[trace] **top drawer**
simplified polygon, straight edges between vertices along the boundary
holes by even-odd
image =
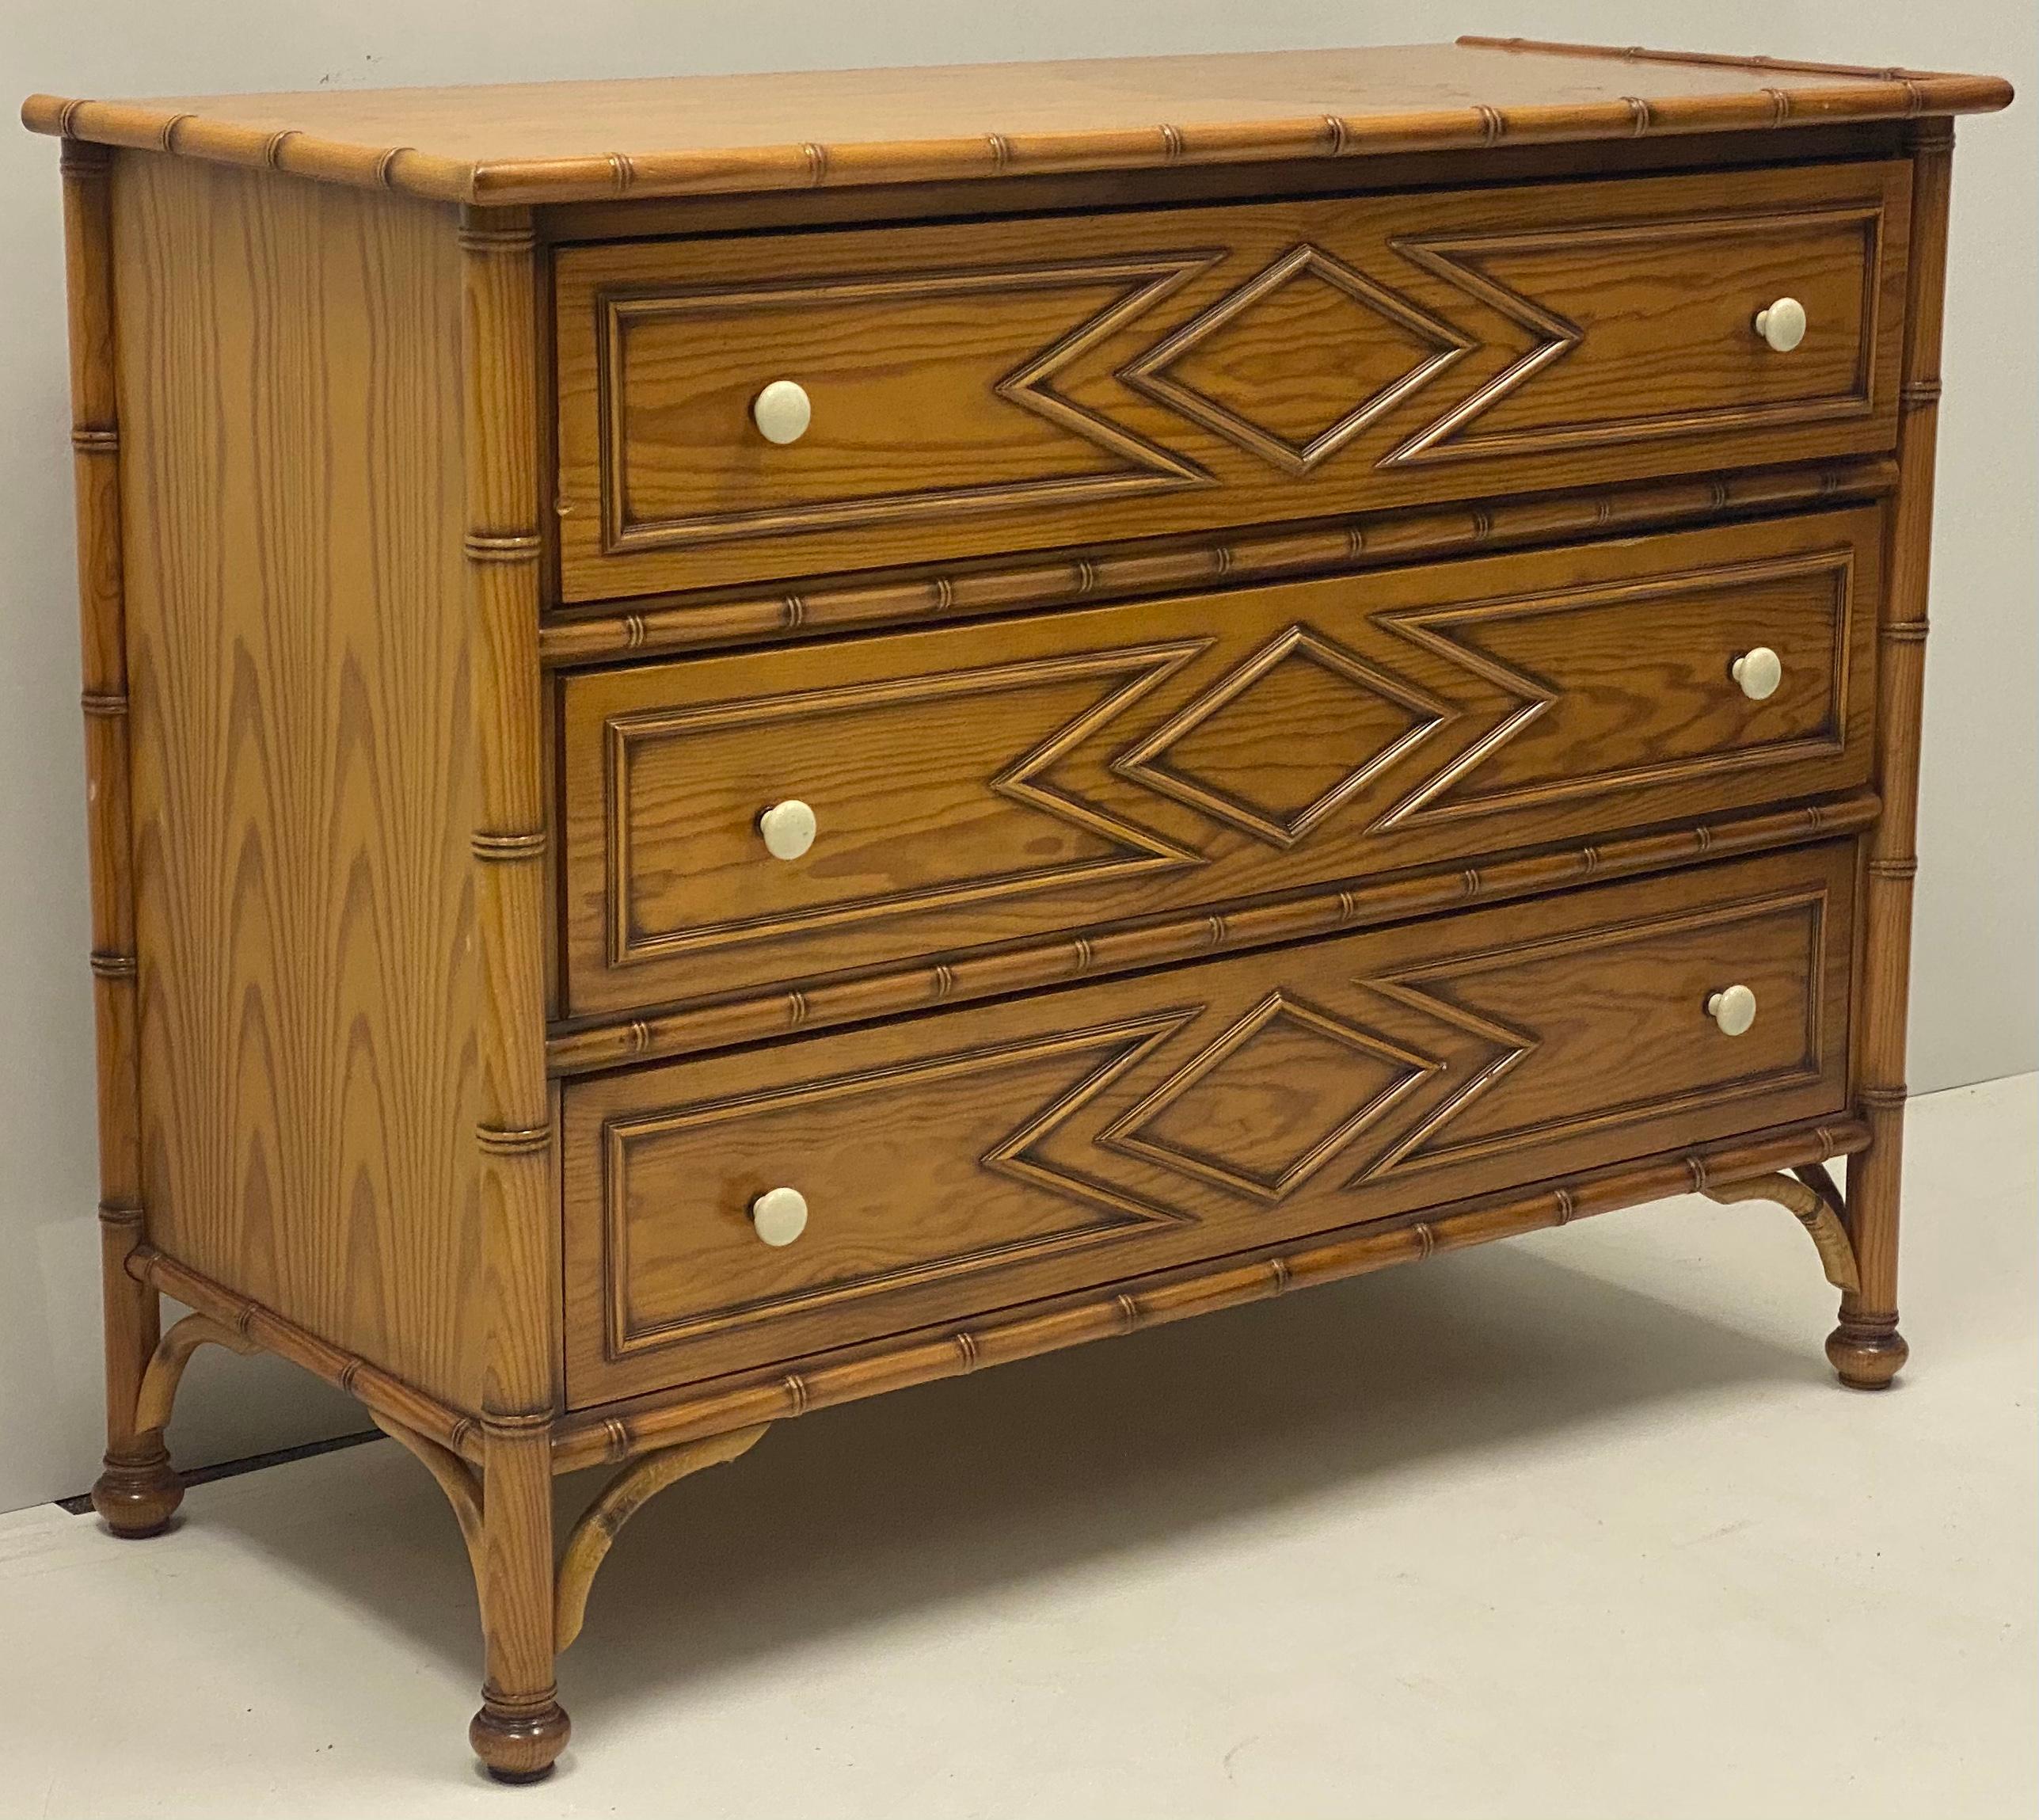
[[[1893,443],[1910,167],[1893,162],[1478,190],[567,248],[557,260],[560,550],[567,601],[911,562],[1701,469],[1880,451]],[[778,380],[800,387],[812,416],[797,440],[774,443],[753,421],[759,393]],[[1756,313],[1784,296],[1805,307],[1803,341],[1778,352],[1754,329]]]

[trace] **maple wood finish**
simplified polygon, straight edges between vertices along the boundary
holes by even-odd
[[[561,1010],[576,1016],[803,983],[830,967],[893,970],[926,957],[1428,863],[1470,860],[1501,844],[1528,845],[1859,786],[1870,777],[1881,514],[1866,510],[1132,604],[1040,619],[573,675],[560,686],[566,973]],[[818,821],[812,848],[789,863],[766,859],[755,824],[759,806],[788,798],[809,802]],[[1784,680],[1767,698],[1750,700],[1729,674],[1737,655],[1759,646],[1780,653]]]
[[[1780,1203],[1804,1222],[1843,1304],[1828,1350],[1844,1382],[1881,1388],[1904,1361],[1895,1287],[1906,981],[1951,115],[2009,101],[1991,78],[1482,40],[1400,50],[145,102],[31,98],[24,119],[63,138],[99,1072],[108,1448],[94,1502],[116,1535],[160,1530],[181,1495],[163,1434],[196,1350],[272,1350],[352,1392],[446,1492],[474,1568],[487,1658],[473,1746],[502,1780],[546,1775],[569,1737],[553,1675],[618,1530],[651,1495],[810,1410],[1680,1192]],[[551,1478],[604,1462],[619,1470],[556,1547]]]
[[[1744,173],[1727,204],[1711,175],[1265,204],[1203,211],[872,230],[831,235],[566,248],[557,260],[560,551],[565,600],[1512,490],[1889,447],[1894,430],[1908,165],[1894,161]],[[1752,313],[1781,293],[1797,295],[1826,331],[1787,360],[1748,332]],[[782,376],[812,395],[812,428],[786,447],[755,432],[748,401]]]
[[[569,1083],[565,1097],[567,1398],[575,1408],[942,1320],[1228,1251],[1721,1137],[1750,1125],[1824,1119],[1843,1111],[1854,848],[1826,846],[1425,921],[1018,999],[966,1016],[940,1015]],[[800,1190],[812,1209],[807,1232],[784,1248],[760,1243],[747,1212],[756,1195],[779,1184]],[[1702,1014],[1709,994],[1739,980],[1756,994],[1756,1023],[1729,1038]]]
[[[32,96],[23,116],[34,130],[462,203],[530,204],[1017,177],[1034,172],[1124,171],[1310,158],[1341,159],[1435,147],[1459,149],[1782,128],[1992,110],[2010,101],[2010,86],[1996,78],[1893,68],[1467,38],[1453,44],[532,85],[106,101]]]

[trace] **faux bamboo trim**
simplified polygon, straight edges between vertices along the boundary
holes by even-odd
[[[168,1521],[182,1494],[158,1432],[134,1426],[146,1376],[161,1340],[159,1298],[128,1270],[146,1230],[141,1202],[139,983],[134,870],[118,387],[116,347],[110,151],[67,139],[60,152],[67,272],[67,325],[89,865],[90,952],[93,989],[107,1469],[93,1488],[94,1503],[112,1525],[129,1534],[149,1533]]]
[[[1938,73],[1888,66],[1867,66],[1750,55],[1651,48],[1638,45],[1622,47],[1584,42],[1542,40],[1521,36],[1498,37],[1463,33],[1454,41],[1462,46],[1598,59],[1617,56],[1626,61],[1838,76],[1846,75],[1885,82],[1922,82],[1947,79]]]
[[[1519,547],[1531,543],[1706,522],[1725,515],[1881,497],[1896,488],[1896,463],[1880,458],[1640,484],[1569,494],[1512,498],[1362,515],[1300,530],[1248,531],[1219,538],[941,573],[888,582],[856,581],[707,601],[645,600],[624,609],[549,621],[539,631],[541,656],[550,666],[603,661],[888,623],[926,624],[1022,610],[1099,603],[1151,592],[1361,571],[1422,558]]]
[[[1818,1254],[1827,1281],[1835,1287],[1851,1294],[1860,1288],[1854,1251],[1836,1201],[1830,1201],[1817,1188],[1788,1174],[1778,1172],[1735,1183],[1710,1186],[1701,1191],[1709,1198],[1721,1205],[1765,1200],[1782,1205],[1793,1213],[1809,1235]]]
[[[385,1434],[397,1441],[425,1466],[448,1499],[466,1548],[477,1586],[482,1582],[485,1570],[482,1483],[466,1461],[447,1447],[382,1413],[371,1411],[371,1419]]]
[[[485,862],[510,862],[544,859],[550,841],[547,830],[540,828],[524,832],[498,832],[477,831],[470,839],[474,857]]]
[[[549,1410],[557,1401],[557,1212],[550,1173],[550,1106],[544,1060],[546,816],[543,724],[535,630],[539,612],[538,536],[541,404],[534,230],[528,211],[467,209],[458,221],[465,308],[462,342],[467,629],[478,823],[473,834],[475,942],[481,989],[476,1019],[480,1118],[475,1132],[483,1208],[483,1279],[488,1348],[483,1406]]]
[[[87,765],[92,919],[90,954],[97,1007],[101,1195],[102,1201],[139,1202],[140,1183],[136,942],[132,866],[124,584],[112,283],[110,155],[98,149],[67,144],[63,167],[68,284],[70,371],[78,535],[78,577]]]
[[[355,1397],[375,1414],[386,1414],[476,1464],[481,1460],[481,1426],[475,1418],[459,1413],[367,1361],[328,1342],[249,1299],[231,1292],[146,1243],[140,1243],[127,1255],[127,1274],[229,1328],[255,1347],[283,1357]]]
[[[652,1399],[566,1414],[553,1430],[553,1470],[561,1473],[840,1403],[1253,1300],[1691,1190],[1700,1180],[1711,1190],[1862,1149],[1870,1134],[1860,1121],[1840,1120],[1714,1144],[1473,1200],[1394,1225],[1349,1228],[1302,1241],[1135,1278],[945,1328],[927,1329]]]
[[[260,1349],[237,1328],[203,1312],[193,1312],[181,1319],[162,1337],[146,1368],[135,1411],[134,1426],[137,1434],[160,1433],[168,1424],[186,1365],[200,1346],[214,1343],[243,1357]]]
[[[1127,129],[1015,134],[994,130],[932,140],[825,144],[813,140],[773,146],[492,162],[452,159],[405,147],[370,146],[254,127],[146,103],[31,95],[21,112],[30,130],[78,139],[275,169],[319,181],[406,192],[443,202],[503,205],[711,194],[1333,158],[1433,150],[1573,142],[1989,111],[2009,105],[2013,90],[1999,78],[1537,44],[1529,40],[1461,39],[1468,45],[1731,67],[1786,78],[1796,72],[1858,79],[1794,93],[1787,83],[1740,93],[1499,109],[1486,105],[1346,116],[1324,113],[1288,120],[1181,124],[1164,122]]]
[[[479,1124],[476,1129],[477,1140],[482,1152],[493,1156],[513,1156],[544,1152],[550,1148],[552,1140],[551,1126],[546,1124],[528,1127],[510,1129]]]
[[[1910,129],[1913,173],[1902,392],[1908,406],[1899,420],[1897,454],[1900,484],[1886,522],[1885,588],[1881,611],[1875,758],[1877,786],[1887,805],[1870,838],[1862,900],[1852,1076],[1875,1141],[1849,1178],[1848,1223],[1858,1269],[1859,1288],[1842,1296],[1839,1322],[1827,1345],[1843,1381],[1869,1390],[1888,1384],[1908,1354],[1896,1330],[1899,1231],[1912,900],[1941,343],[1953,135],[1947,121],[1923,120]]]
[[[641,1456],[621,1471],[601,1492],[575,1525],[561,1552],[555,1578],[554,1648],[563,1652],[578,1636],[584,1622],[586,1602],[596,1573],[624,1524],[660,1491],[698,1471],[740,1457],[762,1438],[770,1424],[760,1424],[703,1440],[680,1443]]]
[[[1876,795],[1865,792],[1830,801],[1485,861],[1475,870],[1455,862],[1337,884],[1306,894],[1238,901],[1153,921],[949,955],[885,972],[852,975],[577,1027],[556,1026],[548,1046],[548,1065],[554,1076],[567,1076],[868,1019],[1278,942],[1482,902],[1861,831],[1875,824],[1881,807]]]

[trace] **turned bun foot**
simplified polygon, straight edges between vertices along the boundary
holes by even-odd
[[[91,1489],[92,1505],[114,1535],[126,1539],[143,1539],[161,1533],[181,1503],[184,1490],[165,1450],[158,1445],[152,1453],[128,1459],[106,1456],[104,1472]]]
[[[470,1743],[492,1778],[505,1784],[519,1784],[538,1781],[550,1775],[570,1734],[569,1716],[550,1694],[538,1703],[513,1702],[485,1688],[483,1704],[470,1722]]]
[[[1843,1385],[1859,1390],[1874,1391],[1887,1388],[1908,1357],[1908,1346],[1896,1329],[1895,1316],[1876,1321],[1843,1319],[1826,1340],[1826,1354]]]

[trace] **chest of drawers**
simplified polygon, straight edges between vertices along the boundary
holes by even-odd
[[[617,1529],[651,1494],[811,1409],[1684,1191],[1779,1202],[1805,1223],[1842,1305],[1827,1351],[1846,1384],[1878,1388],[1896,1372],[1896,1245],[1918,728],[1952,116],[2010,100],[1991,78],[1470,40],[1450,47],[981,69],[120,102],[32,98],[27,124],[63,137],[98,1023],[108,1446],[95,1502],[116,1535],[160,1530],[181,1494],[162,1439],[184,1364],[202,1344],[276,1352],[351,1391],[446,1490],[473,1556],[488,1653],[474,1748],[507,1780],[544,1775],[567,1740],[553,1672]],[[552,1476],[606,1463],[615,1475],[567,1536],[553,1534]]]

